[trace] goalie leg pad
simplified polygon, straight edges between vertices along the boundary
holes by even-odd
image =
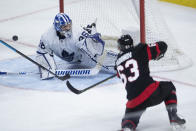
[[[56,66],[53,56],[52,56],[47,53],[43,53],[37,52],[36,61],[40,64],[48,69],[53,72],[55,72],[56,68]],[[55,76],[51,74],[47,71],[39,67],[38,66],[40,74],[40,78],[43,80],[50,79],[54,77]]]

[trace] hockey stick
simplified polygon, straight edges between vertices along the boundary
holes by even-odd
[[[104,83],[106,81],[115,77],[117,75],[115,74],[111,76],[106,78],[105,79],[98,82],[84,89],[80,90],[77,89],[72,86],[69,81],[66,82],[67,86],[72,92],[76,94],[80,94],[90,89],[95,87],[100,84]]]
[[[101,64],[103,63],[103,59],[104,59],[106,54],[105,54],[100,58],[99,58],[97,63],[95,67],[94,68],[78,69],[59,69],[55,71],[55,74],[60,77],[64,76],[68,74],[71,76],[83,77],[86,76],[93,76],[97,74],[98,74],[101,69],[102,65]],[[0,75],[28,75],[39,74],[41,73],[29,72],[22,71],[20,72],[14,72],[0,71]]]
[[[61,77],[66,75],[69,74],[71,76],[83,77],[86,76],[93,76],[99,73],[101,65],[100,67],[100,64],[97,64],[94,68],[84,69],[62,69],[62,70],[60,69],[56,70],[55,73],[56,75]],[[23,71],[19,72],[14,72],[0,71],[0,75],[26,75],[41,74],[37,72],[38,73],[34,72],[27,72]]]
[[[62,77],[67,75],[80,77],[89,76],[93,76],[98,74],[101,69],[102,65],[103,66],[102,64],[106,54],[105,54],[100,58],[99,58],[97,63],[95,67],[91,68],[81,69],[57,69],[55,72],[55,73],[58,77]],[[26,75],[39,74],[41,73],[27,72],[23,71],[19,72],[14,72],[0,71],[0,75]]]
[[[54,73],[48,69],[41,65],[35,61],[33,60],[29,57],[19,51],[5,42],[1,40],[0,39],[0,43],[2,43],[4,45],[17,53],[30,61],[41,68],[47,71],[52,74],[59,79],[64,81],[65,80],[71,77],[69,76],[71,75],[65,74],[67,75],[60,77],[62,76],[58,76]]]
[[[28,75],[39,74],[41,73],[28,72],[10,72],[0,71],[0,75]]]

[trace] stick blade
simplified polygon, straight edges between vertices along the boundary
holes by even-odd
[[[66,83],[66,84],[70,91],[71,90],[73,93],[78,94],[83,93],[81,92],[72,86],[68,80]]]
[[[57,78],[63,81],[69,79],[70,77],[69,73],[68,75],[67,73],[66,75],[61,77],[57,76]]]

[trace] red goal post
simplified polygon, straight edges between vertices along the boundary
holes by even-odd
[[[64,13],[64,0],[59,0],[59,11],[60,13]]]

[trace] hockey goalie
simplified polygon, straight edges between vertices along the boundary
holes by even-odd
[[[77,30],[72,27],[72,21],[69,16],[64,13],[59,13],[55,16],[53,26],[46,31],[41,37],[37,52],[36,60],[42,65],[53,72],[57,69],[57,66],[54,57],[54,55],[67,62],[65,63],[73,65],[72,67],[73,69],[74,65],[80,66],[84,68],[92,68],[99,64],[100,65],[102,66],[102,69],[108,72],[115,72],[114,68],[116,57],[117,59],[117,55],[115,52],[104,50],[105,42],[101,39],[101,34],[96,31],[96,23],[93,23],[76,31]],[[47,71],[40,68],[39,67],[40,77],[43,81],[44,80],[53,78],[54,76]]]

